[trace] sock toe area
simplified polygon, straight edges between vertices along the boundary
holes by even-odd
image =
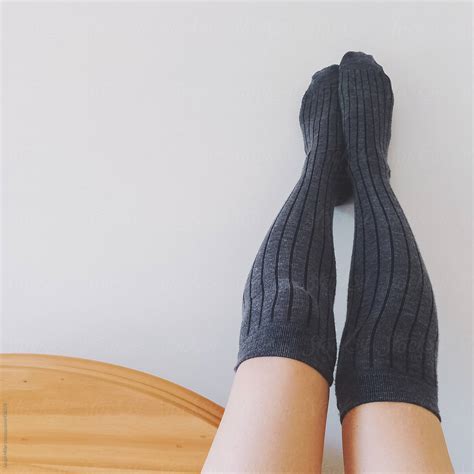
[[[372,68],[383,72],[383,68],[376,62],[373,56],[362,52],[348,51],[342,58],[340,63],[340,67],[345,69],[348,68]]]
[[[336,84],[338,83],[339,75],[339,65],[336,64],[329,66],[320,70],[313,74],[312,79],[311,86],[318,86]]]

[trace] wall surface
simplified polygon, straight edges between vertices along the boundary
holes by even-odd
[[[298,121],[300,101],[314,71],[338,61],[348,49],[372,53],[392,78],[395,102],[390,160],[393,186],[408,216],[431,275],[436,294],[440,321],[440,403],[445,431],[457,472],[472,472],[471,449],[472,342],[471,311],[471,5],[449,3],[189,3],[53,3],[3,3],[2,53],[3,209],[3,290],[2,351],[49,353],[96,359],[139,369],[170,379],[225,405],[231,383],[238,342],[242,290],[251,262],[270,224],[301,172],[304,156]],[[353,234],[353,208],[351,204],[336,210],[334,224],[337,255],[338,284],[335,311],[340,336],[345,316],[348,274]],[[324,472],[342,472],[340,430],[332,387]]]

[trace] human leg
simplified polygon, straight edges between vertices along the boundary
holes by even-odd
[[[438,326],[435,299],[428,273],[410,226],[389,182],[390,172],[387,162],[387,151],[390,140],[393,96],[390,80],[373,58],[362,53],[347,53],[341,62],[339,88],[344,134],[348,150],[348,160],[355,198],[355,228],[354,247],[349,289],[348,315],[341,341],[336,378],[336,391],[342,424],[346,465],[349,472],[378,471],[383,461],[386,471],[393,472],[404,466],[425,467],[427,472],[450,465],[440,423],[437,383]],[[437,454],[429,456],[430,449],[435,449]]]
[[[300,120],[307,155],[301,176],[273,223],[260,247],[248,276],[244,291],[243,311],[237,372],[225,414],[205,466],[207,472],[223,470],[245,472],[316,472],[320,471],[327,406],[328,386],[332,383],[336,354],[336,344],[333,311],[335,284],[335,264],[332,233],[333,206],[340,200],[338,180],[343,164],[343,143],[338,100],[338,66],[332,66],[314,75],[310,86],[303,99]]]

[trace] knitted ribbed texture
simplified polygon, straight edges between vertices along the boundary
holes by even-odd
[[[340,65],[339,86],[339,98],[342,114],[344,135],[348,151],[349,168],[355,196],[355,230],[348,299],[348,314],[342,337],[336,376],[336,394],[341,420],[351,408],[364,403],[378,401],[397,401],[413,403],[426,408],[439,417],[437,398],[437,365],[438,327],[435,301],[429,277],[413,234],[401,207],[389,183],[390,172],[387,163],[387,151],[390,139],[393,96],[390,80],[371,56],[352,52],[345,55]]]
[[[330,66],[314,75],[301,104],[300,121],[307,156],[301,176],[273,223],[260,247],[248,276],[243,295],[243,312],[237,368],[242,362],[253,357],[268,356],[288,357],[304,362],[317,370],[332,384],[336,353],[336,343],[333,311],[336,277],[332,230],[333,211],[336,198],[336,176],[340,176],[343,169],[343,141],[340,112],[338,101],[338,66]]]

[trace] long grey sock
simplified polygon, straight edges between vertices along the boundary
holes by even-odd
[[[393,95],[389,79],[371,55],[349,52],[343,58],[340,65],[339,92],[344,134],[348,150],[348,159],[355,197],[355,235],[349,287],[348,314],[341,341],[336,378],[336,395],[341,418],[352,408],[363,403],[378,401],[396,401],[412,403],[426,408],[440,418],[437,400],[437,365],[438,331],[436,307],[432,287],[415,239],[401,207],[389,183],[390,172],[387,163],[387,149],[390,141]]]
[[[247,359],[264,356],[276,356],[292,358],[303,362],[318,370],[332,384],[336,353],[336,343],[333,310],[336,276],[332,232],[333,207],[340,190],[336,187],[344,166],[342,126],[338,101],[338,66],[331,66],[315,74],[302,102],[300,120],[307,155],[301,176],[273,223],[261,245],[248,276],[243,295],[243,317],[237,367]]]

